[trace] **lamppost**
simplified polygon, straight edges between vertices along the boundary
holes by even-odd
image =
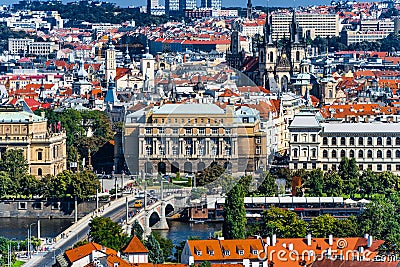
[[[32,233],[31,226],[36,224],[37,223],[33,223],[29,225],[28,234],[28,242],[27,246],[28,256],[29,260],[31,257],[30,249],[31,243],[31,237]]]
[[[12,265],[12,245],[11,241],[17,239],[15,238],[11,238],[8,243],[8,266],[11,267]]]

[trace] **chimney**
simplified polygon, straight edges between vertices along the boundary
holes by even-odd
[[[283,242],[282,247],[286,248],[287,247],[285,242],[284,244]]]
[[[312,242],[311,234],[307,234],[306,239],[307,237],[307,246],[311,246],[311,240]]]
[[[364,247],[360,246],[359,248],[359,252],[362,253],[364,252]]]
[[[367,239],[368,239],[369,235],[367,232],[365,235],[364,233],[364,238]]]
[[[272,237],[272,244],[270,245],[275,246],[276,244],[276,234],[273,234]]]
[[[330,234],[328,239],[328,243],[331,247],[333,244],[333,236],[334,235]]]
[[[267,236],[266,241],[267,246],[270,246],[271,244],[271,239],[272,238],[268,237]]]
[[[293,251],[293,243],[289,243],[288,245],[288,249],[289,251]]]
[[[372,245],[373,241],[373,238],[370,234],[367,239],[367,246],[369,249]]]

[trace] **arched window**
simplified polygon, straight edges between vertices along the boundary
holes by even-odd
[[[372,145],[373,144],[372,139],[372,137],[368,137],[367,140],[367,145]]]
[[[359,150],[358,155],[359,158],[363,158],[363,150]]]
[[[372,150],[368,150],[367,153],[367,158],[372,158],[373,156]]]
[[[359,137],[358,143],[359,145],[363,145],[363,138],[361,137]]]
[[[378,146],[382,145],[383,141],[382,143],[382,139],[383,138],[379,137],[377,139],[377,145],[380,145]]]
[[[328,143],[328,138],[327,137],[323,137],[323,145],[327,145]]]
[[[150,68],[150,62],[147,62],[147,68]]]
[[[337,158],[337,151],[336,150],[332,150],[332,158]]]
[[[381,150],[378,150],[377,153],[377,157],[379,158],[383,158],[383,154]]]
[[[297,148],[293,150],[293,157],[298,157],[298,149]]]
[[[329,89],[328,92],[328,98],[333,98],[333,93],[331,89]]]
[[[396,158],[400,158],[400,150],[396,150]]]
[[[42,176],[42,169],[40,168],[38,168],[38,176]]]
[[[345,137],[341,137],[340,142],[341,145],[345,145],[346,144],[346,140]]]
[[[274,53],[271,51],[269,54],[269,62],[272,63],[274,62]]]
[[[354,137],[350,137],[350,141],[349,139],[350,145],[355,145],[355,141]]]
[[[386,144],[387,145],[391,145],[392,143],[391,137],[387,137]]]
[[[38,160],[42,160],[42,151],[38,151],[37,154],[37,158]]]
[[[328,151],[327,150],[323,150],[323,158],[328,158]]]
[[[332,145],[336,145],[337,144],[337,140],[336,137],[332,137],[331,143]]]
[[[400,137],[396,137],[396,145],[400,145]]]
[[[345,150],[341,150],[340,155],[341,158],[345,158],[346,155]]]
[[[350,158],[354,158],[355,155],[354,150],[350,150],[349,154]]]
[[[388,158],[392,158],[392,154],[391,150],[387,150],[386,157]]]
[[[263,62],[264,62],[264,51],[261,51],[260,54],[260,61]]]
[[[300,61],[300,52],[298,51],[296,51],[296,60],[297,62]]]

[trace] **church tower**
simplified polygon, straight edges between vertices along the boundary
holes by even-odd
[[[151,88],[154,88],[155,65],[155,60],[152,54],[149,53],[149,48],[147,45],[145,54],[143,54],[141,59],[140,62],[141,71],[143,76],[143,80],[147,81],[148,83],[148,90],[151,90]]]
[[[114,79],[116,76],[116,67],[115,50],[114,46],[112,42],[112,38],[110,34],[105,56],[105,78],[108,83],[111,77],[112,78]]]
[[[295,73],[299,73],[300,71],[300,65],[302,61],[305,57],[305,46],[304,42],[302,42],[301,34],[301,30],[298,23],[296,19],[296,12],[295,7],[293,10],[292,21],[290,25],[290,37],[291,53],[290,53],[292,69],[291,70],[292,74]]]
[[[239,36],[240,27],[239,22],[235,21],[232,26],[233,31],[232,32],[231,36],[230,49],[227,54],[227,62],[229,66],[233,68],[238,70],[241,66],[243,62],[244,56],[244,55],[241,48],[240,41],[240,34]]]
[[[246,8],[247,13],[246,18],[249,20],[253,20],[253,10],[251,0],[248,0],[247,5],[247,10]]]

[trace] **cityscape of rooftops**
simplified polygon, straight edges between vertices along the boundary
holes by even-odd
[[[333,1],[317,2],[304,1],[160,0],[103,2],[99,1],[37,1],[2,2],[0,13],[0,266],[111,267],[301,267],[377,267],[400,266],[400,2],[388,0],[376,2]]]

